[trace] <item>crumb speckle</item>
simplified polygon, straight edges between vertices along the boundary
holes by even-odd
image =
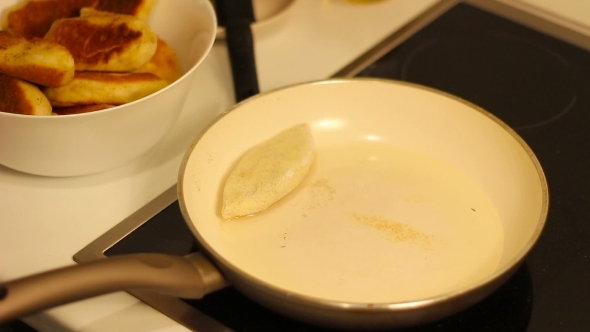
[[[309,204],[307,206],[307,210],[312,210],[320,208],[327,206],[329,202],[333,201],[336,192],[335,188],[331,185],[327,179],[317,179],[308,186],[308,190],[310,190],[311,195]]]
[[[285,248],[286,246],[287,241],[287,237],[289,230],[290,229],[286,228],[281,235],[282,238],[280,242],[280,248]]]
[[[356,221],[380,231],[390,239],[399,242],[413,242],[429,247],[434,239],[434,236],[420,231],[410,226],[410,225],[394,221],[378,215],[363,215],[356,213],[351,213],[350,216]]]

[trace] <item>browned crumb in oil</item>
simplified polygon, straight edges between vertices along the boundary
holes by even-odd
[[[280,248],[286,248],[287,235],[288,235],[289,230],[287,227],[282,234],[282,240],[280,246]]]
[[[400,242],[412,242],[429,247],[434,239],[434,236],[417,230],[409,225],[391,220],[381,216],[375,215],[363,215],[356,213],[351,213],[350,215],[355,221],[371,227],[380,231],[390,239]]]
[[[312,210],[325,207],[328,203],[332,201],[336,192],[335,188],[331,185],[327,179],[317,179],[308,186],[308,191],[309,189],[311,195],[309,204],[305,207],[309,210]]]

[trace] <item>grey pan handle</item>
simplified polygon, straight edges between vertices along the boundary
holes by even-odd
[[[159,254],[140,254],[124,255],[59,269],[7,282],[0,286],[0,323],[6,322],[56,306],[117,291],[136,289],[152,290],[164,294],[185,298],[200,298],[227,285],[226,281],[212,263],[200,253],[196,253],[183,257]]]

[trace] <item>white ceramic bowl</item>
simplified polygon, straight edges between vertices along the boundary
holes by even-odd
[[[180,79],[154,94],[130,103],[106,110],[83,114],[56,116],[30,116],[0,112],[0,164],[22,172],[47,176],[74,176],[85,175],[107,171],[123,164],[145,153],[156,145],[171,129],[180,112],[196,70],[209,53],[215,40],[217,24],[215,13],[209,0],[167,0],[156,2],[149,20],[150,25],[158,35],[169,43],[176,51],[184,74]],[[0,11],[3,15],[8,8],[21,0],[0,0]]]

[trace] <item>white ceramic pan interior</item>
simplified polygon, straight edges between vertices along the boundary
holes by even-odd
[[[363,304],[388,304],[442,298],[468,291],[497,278],[522,260],[539,236],[547,214],[548,202],[547,185],[539,163],[527,145],[507,126],[490,114],[460,99],[424,87],[393,81],[370,79],[353,79],[318,82],[294,86],[251,98],[223,116],[198,138],[185,158],[179,184],[181,205],[189,224],[199,241],[215,261],[233,274],[242,276],[253,283],[293,296],[328,302]],[[316,160],[310,173],[297,189],[263,212],[232,220],[223,220],[220,215],[221,189],[233,165],[250,148],[299,123],[309,123],[316,145]]]

